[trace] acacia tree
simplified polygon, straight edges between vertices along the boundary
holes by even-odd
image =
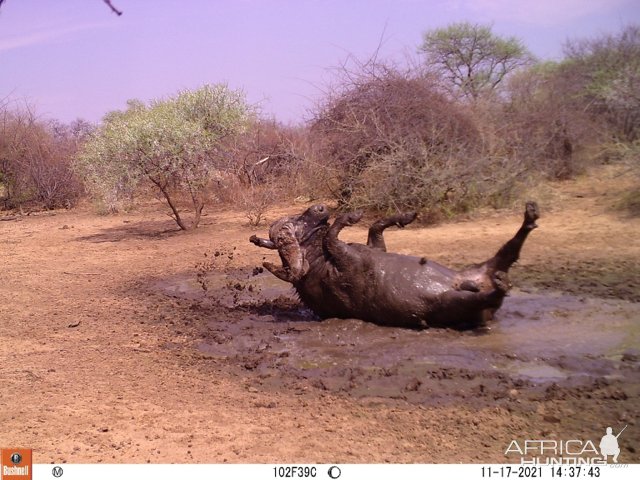
[[[507,75],[520,67],[532,63],[533,57],[516,37],[502,38],[493,34],[490,27],[464,22],[426,32],[419,51],[425,55],[427,65],[436,71],[451,83],[454,91],[469,99],[475,100],[485,93],[494,91]]]
[[[104,118],[102,126],[90,137],[78,158],[76,164],[91,192],[100,198],[112,211],[123,197],[132,197],[141,181],[148,181],[166,201],[178,226],[183,230],[197,227],[206,201],[205,192],[214,176],[228,167],[231,146],[235,137],[244,130],[251,116],[251,107],[247,104],[243,93],[220,85],[207,85],[195,91],[183,91],[172,99],[155,101],[147,105],[138,101],[130,101],[127,111],[112,112]],[[193,221],[186,223],[178,209],[178,199],[185,196],[191,201],[194,211]]]

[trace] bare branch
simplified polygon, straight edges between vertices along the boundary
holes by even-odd
[[[111,0],[103,0],[109,7],[116,15],[121,16],[123,12],[122,11],[117,9],[112,3]],[[0,7],[2,7],[2,6],[5,1],[6,0],[0,0]]]
[[[114,6],[110,0],[103,0],[110,8],[113,12],[119,16],[121,16],[123,12],[119,10]],[[0,5],[1,3],[1,1],[3,0],[0,0]]]

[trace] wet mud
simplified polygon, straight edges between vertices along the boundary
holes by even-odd
[[[264,388],[315,389],[383,402],[400,400],[425,405],[472,401],[481,404],[508,404],[524,397],[545,399],[584,394],[607,385],[640,384],[640,304],[622,300],[581,297],[550,291],[527,292],[515,290],[506,300],[488,329],[467,332],[439,329],[413,330],[378,326],[355,319],[318,319],[297,300],[291,287],[266,272],[238,269],[207,274],[206,292],[193,275],[183,275],[155,282],[153,288],[171,297],[189,300],[198,312],[201,332],[195,346],[204,357],[250,378]],[[629,395],[612,387],[607,395]]]

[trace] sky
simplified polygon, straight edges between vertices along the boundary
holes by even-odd
[[[323,91],[332,80],[332,70],[351,56],[365,61],[379,48],[379,57],[396,61],[419,60],[417,51],[425,31],[463,21],[490,25],[496,35],[519,38],[539,59],[561,60],[562,46],[567,39],[586,38],[619,31],[626,25],[640,22],[640,0],[112,0],[113,5],[124,12],[122,16],[115,15],[102,0],[5,0],[0,9],[0,100],[30,104],[40,116],[70,122],[79,117],[97,123],[107,112],[126,108],[127,99],[149,100],[170,97],[179,91],[220,82],[244,91],[249,102],[257,104],[264,115],[292,125],[310,118],[313,107],[322,100]]]

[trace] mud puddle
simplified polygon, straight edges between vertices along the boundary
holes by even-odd
[[[169,295],[192,300],[200,305],[207,330],[206,338],[196,346],[205,356],[257,375],[261,383],[282,387],[301,379],[322,390],[347,392],[358,397],[399,398],[419,403],[487,395],[492,400],[517,395],[520,388],[545,389],[551,385],[576,386],[620,380],[640,381],[640,304],[608,299],[583,298],[551,292],[527,293],[515,290],[505,301],[490,329],[482,332],[462,332],[438,329],[418,331],[377,326],[358,320],[332,319],[321,321],[298,303],[291,287],[268,273],[236,270],[228,274],[211,274],[206,294],[194,278],[177,277],[160,282],[154,287]]]

